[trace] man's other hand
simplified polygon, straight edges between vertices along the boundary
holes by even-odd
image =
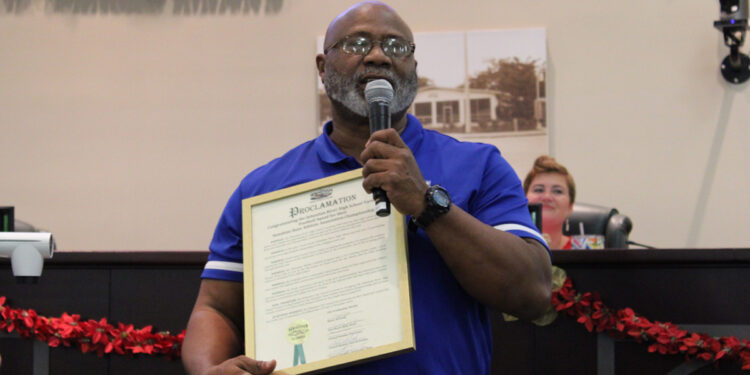
[[[220,364],[209,369],[206,375],[245,375],[249,374],[256,375],[264,375],[272,373],[276,366],[276,360],[266,361],[258,361],[243,355],[241,355],[227,360]],[[281,375],[286,375],[280,372],[274,374]]]

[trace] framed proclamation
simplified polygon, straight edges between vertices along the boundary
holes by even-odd
[[[277,359],[277,370],[295,374],[312,373],[415,350],[404,217],[395,210],[387,217],[376,216],[373,198],[362,188],[362,170],[348,172],[246,199],[242,203],[243,230],[244,304],[246,356],[263,360]]]

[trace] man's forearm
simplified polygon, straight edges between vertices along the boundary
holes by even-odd
[[[237,355],[242,352],[240,335],[237,328],[224,317],[213,309],[206,307],[199,307],[194,310],[189,321],[182,349],[182,360],[188,374],[195,375],[204,374],[209,368]]]
[[[449,212],[438,219],[428,227],[426,232],[459,282],[467,292],[489,307],[513,314],[526,319],[532,319],[543,313],[549,303],[550,294],[551,266],[548,254],[542,245],[532,240],[525,240],[512,234],[501,231],[486,225],[454,205]]]

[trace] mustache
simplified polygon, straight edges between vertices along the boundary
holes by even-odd
[[[365,76],[374,75],[386,78],[393,86],[397,83],[400,83],[398,79],[393,72],[386,68],[370,67],[366,67],[363,71],[355,74],[353,78],[355,82],[360,82]]]

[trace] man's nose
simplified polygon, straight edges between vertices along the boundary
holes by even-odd
[[[363,62],[367,65],[391,65],[392,61],[390,57],[386,55],[382,48],[380,43],[374,43],[371,49],[365,57]]]

